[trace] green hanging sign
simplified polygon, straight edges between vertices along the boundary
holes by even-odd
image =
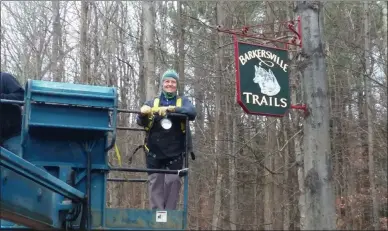
[[[262,45],[245,43],[235,40],[236,83],[237,93],[237,101],[246,113],[251,114],[270,116],[281,117],[285,115],[291,105],[289,88],[288,63],[288,57],[287,50],[276,48],[267,47]]]

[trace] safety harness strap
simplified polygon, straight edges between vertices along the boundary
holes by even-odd
[[[154,120],[154,116],[155,115],[151,114],[148,119],[148,124],[149,125],[145,126],[145,130],[148,132],[152,127]],[[157,111],[159,106],[160,100],[159,98],[155,98],[153,104],[151,112],[152,110],[152,112]]]
[[[160,102],[160,100],[158,97],[154,99],[153,103],[152,112],[157,111],[158,111],[159,106]],[[152,127],[154,121],[153,116],[154,115],[150,115],[148,124],[145,128],[146,131],[148,132]],[[182,105],[182,98],[180,97],[178,97],[176,103],[176,107],[181,107]],[[185,122],[181,122],[181,129],[184,134],[185,132]]]
[[[148,124],[145,128],[145,131],[148,132],[150,131],[153,125],[154,120],[154,116],[152,113],[149,117]],[[158,110],[160,102],[160,98],[158,97],[156,97],[153,102],[152,111],[153,112]],[[181,107],[182,105],[182,99],[181,97],[177,97],[176,103],[176,107]],[[148,133],[144,141],[144,145],[143,146],[145,150],[146,151],[148,152],[149,150],[146,144],[147,144],[147,141]],[[186,125],[185,127],[185,122],[181,122],[181,129],[184,134],[185,134],[186,130],[185,131]]]

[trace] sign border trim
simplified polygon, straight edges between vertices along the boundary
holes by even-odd
[[[235,66],[236,72],[235,79],[236,77],[237,102],[243,109],[247,114],[258,115],[276,117],[284,117],[289,111],[292,105],[289,101],[289,105],[286,111],[282,115],[278,114],[263,113],[257,112],[252,112],[246,107],[242,101],[241,96],[240,74],[239,62],[239,58],[238,45],[240,43],[259,46],[275,49],[280,50],[288,51],[288,49],[273,47],[268,46],[260,44],[251,43],[245,42],[239,42],[236,35],[233,35],[234,44],[235,56]],[[290,80],[288,77],[288,84],[290,87]],[[288,99],[291,100],[291,97]],[[290,88],[289,91],[290,93]]]

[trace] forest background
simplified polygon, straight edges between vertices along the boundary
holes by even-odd
[[[303,127],[305,119],[301,111],[291,110],[282,118],[246,115],[236,103],[234,51],[231,35],[217,32],[218,24],[223,28],[240,28],[246,25],[260,25],[265,38],[281,38],[289,34],[280,29],[281,22],[298,19],[297,2],[274,1],[153,1],[1,1],[1,70],[14,74],[23,85],[28,78],[118,87],[120,108],[138,109],[144,101],[157,93],[160,76],[168,68],[175,68],[180,74],[180,90],[194,102],[198,113],[196,121],[192,123],[196,160],[190,162],[189,211],[189,229],[255,230],[260,229],[302,229],[306,219],[313,219],[306,212],[307,201],[302,199],[306,186],[303,171],[303,157],[309,154],[303,152]],[[323,20],[322,34],[328,90],[330,140],[328,148],[331,161],[332,182],[335,195],[335,223],[338,229],[387,229],[388,204],[387,197],[387,2],[381,1],[353,2],[326,2],[314,6]],[[107,206],[148,208],[146,183],[109,183]],[[298,46],[290,46],[290,85],[292,104],[303,104],[303,67],[307,62]],[[119,131],[117,143],[122,154],[123,164],[144,167],[144,157],[140,152],[132,157],[132,151],[143,141],[142,132]],[[133,115],[119,115],[119,126],[136,127]],[[115,153],[110,153],[110,165],[118,165]],[[126,174],[115,173],[114,177],[130,177]]]

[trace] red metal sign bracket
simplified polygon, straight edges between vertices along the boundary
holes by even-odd
[[[279,22],[276,24],[281,24],[283,27],[280,27],[278,33],[292,32],[292,35],[284,36],[277,38],[267,38],[263,32],[255,32],[254,29],[258,28],[263,30],[264,26],[272,25],[275,23],[261,24],[250,26],[243,26],[242,28],[228,29],[224,29],[220,27],[222,26],[217,26],[217,31],[234,35],[234,41],[236,44],[238,36],[242,37],[255,39],[284,44],[285,49],[288,50],[290,46],[296,46],[302,49],[302,35],[301,20],[299,16],[296,20],[285,21],[283,22]],[[304,115],[306,118],[309,114],[308,109],[306,104],[299,104],[297,105],[291,104],[291,109],[302,110],[304,111]],[[297,23],[297,28],[295,28],[295,23]],[[263,44],[263,42],[259,42],[259,44]]]

